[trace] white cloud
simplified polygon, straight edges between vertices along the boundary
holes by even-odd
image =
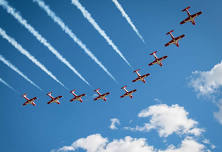
[[[222,72],[222,62],[218,64],[217,64],[209,71],[196,71],[192,73],[190,84],[195,90],[200,95],[209,95],[215,93],[219,87],[220,88],[222,85],[222,76],[221,78]]]
[[[222,123],[222,98],[217,105],[219,109],[219,111],[218,112],[214,112],[214,116],[218,121],[221,125]]]
[[[127,127],[128,129],[144,131],[144,130],[157,129],[161,137],[166,137],[173,133],[182,134],[186,136],[182,136],[181,142],[177,145],[169,145],[168,147],[159,149],[159,148],[149,144],[148,139],[146,138],[134,138],[130,136],[127,136],[123,138],[117,139],[108,140],[108,139],[99,134],[92,134],[85,138],[81,138],[76,140],[69,146],[64,146],[58,150],[54,150],[51,152],[72,151],[78,151],[82,149],[87,152],[212,152],[206,148],[210,146],[211,149],[215,148],[215,146],[211,144],[208,139],[202,138],[204,136],[196,137],[190,135],[200,135],[203,130],[196,127],[198,123],[193,120],[188,118],[188,112],[185,111],[184,108],[177,105],[168,106],[165,104],[160,104],[158,105],[154,105],[147,108],[141,111],[138,115],[138,117],[146,117],[144,118],[150,117],[149,123],[147,123],[142,127],[133,128]],[[113,118],[110,122],[115,122],[119,119]],[[167,138],[164,138],[165,144],[168,143]]]
[[[211,144],[210,140],[209,139],[205,139],[201,142],[208,145],[210,145],[211,150],[212,149],[215,149],[217,147],[215,145]]]
[[[88,152],[99,152],[103,150],[104,148],[104,147],[108,141],[105,137],[104,139],[100,134],[95,134],[91,135],[86,138],[81,138],[74,142],[73,143],[71,146],[65,146],[59,149],[58,151],[74,151],[79,148],[86,150]]]
[[[209,152],[209,150],[202,144],[197,142],[197,141],[190,137],[186,137],[177,148],[173,145],[171,145],[165,150],[157,150],[159,149],[152,147],[154,146],[150,146],[145,138],[133,138],[129,136],[124,137],[126,138],[120,139],[113,139],[115,140],[109,142],[108,139],[103,137],[99,134],[95,134],[89,136],[85,138],[81,138],[73,142],[74,143],[70,146],[65,146],[56,151],[75,151],[80,148],[80,149],[84,149],[87,152]]]
[[[121,124],[120,123],[119,119],[115,118],[112,118],[111,120],[110,118],[111,124],[109,128],[113,130],[118,129],[116,126],[117,125]]]
[[[126,127],[124,128],[129,130],[136,131],[149,131],[152,129],[156,129],[158,132],[160,137],[167,137],[172,134],[174,133],[179,134],[191,134],[197,136],[198,136],[205,130],[196,127],[198,123],[198,122],[192,119],[188,118],[188,112],[182,107],[176,104],[176,105],[169,106],[165,104],[160,104],[158,105],[154,105],[147,108],[141,111],[138,115],[138,117],[148,117],[150,118],[149,122],[144,124],[144,126],[137,126],[134,128]]]
[[[158,152],[205,152],[210,150],[206,150],[205,146],[204,145],[199,143],[192,138],[190,137],[188,137],[184,139],[181,144],[180,147],[176,148],[174,145],[170,145],[166,150],[161,150]]]

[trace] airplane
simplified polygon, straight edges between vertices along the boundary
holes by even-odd
[[[185,20],[181,21],[180,24],[183,24],[187,22],[191,22],[194,26],[196,23],[195,22],[195,18],[203,13],[201,11],[192,15],[190,14],[188,10],[190,7],[189,5],[188,7],[182,10],[182,12],[186,11],[188,16]]]
[[[54,97],[51,95],[52,93],[53,92],[49,92],[47,95],[52,99],[46,104],[50,104],[54,102],[55,103],[60,104],[59,99],[63,97],[61,96]]]
[[[76,90],[73,90],[69,92],[72,93],[74,96],[75,97],[71,99],[70,102],[78,100],[79,101],[82,103],[83,102],[81,98],[81,97],[85,96],[85,94],[77,95],[74,93]]]
[[[170,46],[168,45],[175,44],[178,48],[179,46],[179,42],[177,42],[185,36],[184,34],[179,36],[175,38],[172,33],[173,31],[174,33],[174,30],[170,30],[172,31],[166,33],[166,35],[170,34],[170,35],[172,39],[172,40],[165,44],[165,47]]]
[[[148,65],[150,66],[156,64],[160,64],[158,65],[163,66],[162,61],[168,57],[169,56],[164,56],[160,58],[159,59],[156,55],[157,51],[154,52],[149,55],[153,55],[155,58],[155,60]]]
[[[28,98],[26,93],[22,95],[24,96],[23,97],[27,100],[23,105],[24,106],[28,104],[33,104],[31,105],[36,106],[35,102],[34,101],[38,98],[36,97],[35,97],[31,99]]]
[[[151,74],[149,73],[148,73],[144,75],[141,76],[138,71],[141,69],[138,69],[134,71],[134,73],[135,71],[138,76],[136,79],[132,80],[132,82],[135,82],[140,80],[141,81],[145,83],[146,83],[146,82],[145,78]]]
[[[109,92],[102,94],[99,92],[100,88],[97,89],[93,91],[96,91],[99,96],[93,99],[95,100],[95,101],[99,99],[103,99],[104,101],[108,100],[106,98],[106,96],[110,94]]]
[[[132,94],[137,91],[135,90],[137,89],[131,90],[133,91],[129,91],[125,88],[128,86],[124,86],[120,89],[124,89],[125,92],[126,93],[119,97],[122,98],[126,96],[129,96],[132,100],[133,96]]]

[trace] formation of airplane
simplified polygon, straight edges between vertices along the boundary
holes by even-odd
[[[85,94],[77,95],[75,93],[76,90],[73,90],[69,92],[72,93],[74,96],[74,98],[70,99],[70,102],[75,101],[80,101],[82,103],[83,102],[81,98],[85,96]]]
[[[103,94],[102,94],[99,92],[100,88],[97,89],[93,91],[96,91],[98,95],[98,97],[94,98],[95,101],[101,99],[105,101],[107,101],[106,96],[110,94],[111,93],[107,92]]]
[[[54,97],[50,94],[52,94],[52,92],[50,92],[47,94],[51,99],[47,104],[55,103],[60,104],[59,99],[63,97],[61,96]]]
[[[137,91],[136,90],[136,89],[129,91],[125,88],[128,86],[124,86],[120,89],[123,89],[125,92],[126,93],[119,97],[122,98],[126,96],[129,96],[132,100],[133,96],[132,94]]]
[[[157,64],[161,66],[163,66],[162,61],[166,59],[168,56],[165,56],[158,58],[156,54],[158,52],[156,51],[153,52],[149,55],[153,55],[155,59],[153,62],[149,63],[149,66],[151,66],[155,64]]]
[[[188,16],[185,20],[181,21],[180,24],[184,24],[185,23],[190,22],[194,25],[196,24],[195,22],[195,18],[201,14],[203,13],[201,11],[192,15],[190,14],[188,10],[191,7],[189,6],[181,11],[185,12],[186,11]],[[174,37],[172,33],[175,30],[172,30],[166,33],[166,34],[171,36],[172,40],[165,44],[165,47],[170,46],[168,45],[175,44],[178,48],[179,46],[179,40],[183,38],[185,35],[183,34],[177,37]],[[149,55],[153,55],[155,59],[155,60],[147,65],[151,66],[155,64],[158,64],[159,66],[163,66],[162,61],[166,59],[169,56],[163,56],[159,58],[158,58],[156,54],[157,52],[156,50]],[[146,82],[145,78],[149,76],[151,74],[149,73],[142,75],[140,75],[138,71],[141,69],[138,69],[134,71],[137,75],[137,78],[131,81],[133,82],[142,81],[143,83],[147,83]],[[108,101],[107,100],[106,96],[110,94],[110,92],[105,92],[107,93],[102,94],[98,91],[101,89],[95,89],[97,90],[93,90],[99,95],[93,99],[96,101],[100,99],[106,101]],[[83,97],[87,94],[76,95],[75,92],[77,90],[73,90],[69,92],[74,95],[74,98],[70,99],[70,102],[77,101],[83,102],[82,97]],[[126,92],[119,98],[123,98],[127,96],[129,96],[132,100],[133,96],[132,94],[137,91],[136,89],[129,91],[125,88],[128,86],[124,86],[120,89],[122,89]],[[62,96],[53,97],[51,92],[50,91],[47,95],[52,99],[48,102],[46,103],[50,104],[54,102],[55,103],[60,104],[59,99],[63,98],[62,97]],[[36,97],[29,99],[27,96],[27,94],[23,94],[23,96],[26,100],[26,102],[22,105],[32,104],[33,106],[37,106],[36,105],[34,101],[38,98]]]
[[[174,37],[172,33],[173,32],[175,31],[173,30],[170,31],[165,34],[169,35],[170,33],[170,35],[172,39],[172,40],[165,44],[165,47],[170,46],[168,45],[175,44],[178,48],[179,46],[179,42],[177,42],[185,36],[184,34],[183,34],[177,37]]]
[[[134,73],[135,71],[138,77],[135,79],[131,81],[133,82],[142,81],[143,83],[147,83],[146,82],[145,78],[151,74],[149,73],[148,73],[144,75],[140,75],[138,71],[141,69],[138,69],[134,71]]]
[[[23,105],[24,106],[28,104],[33,104],[31,105],[36,106],[35,102],[34,101],[38,98],[36,97],[35,97],[31,99],[28,98],[26,93],[22,95],[24,96],[23,97],[27,100]]]
[[[203,13],[201,11],[192,15],[190,13],[188,9],[191,7],[189,5],[188,7],[182,10],[182,12],[185,12],[186,10],[188,17],[187,18],[180,22],[180,24],[185,24],[183,23],[191,22],[194,26],[196,23],[195,22],[195,18]]]

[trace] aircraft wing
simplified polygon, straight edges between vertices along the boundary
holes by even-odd
[[[132,80],[132,82],[135,82],[139,80],[141,78],[139,77],[135,78],[137,79]]]
[[[167,58],[169,56],[164,56],[158,59],[160,60],[161,61]]]
[[[121,96],[119,97],[121,98],[125,97],[127,94],[126,93]]]
[[[53,101],[54,100],[50,100],[47,104],[51,104]]]
[[[189,17],[180,22],[180,24],[183,24],[187,22],[190,18]]]
[[[155,60],[147,65],[151,66],[157,63],[157,60]]]
[[[201,11],[197,13],[192,15],[192,17],[196,17],[202,14],[202,12]]]
[[[165,44],[165,48],[166,47],[173,43],[173,40],[169,41],[169,42]]]
[[[150,74],[151,73],[148,73],[142,76],[146,77],[150,75]]]
[[[94,97],[94,101],[98,100],[100,97],[100,95],[95,98]]]
[[[179,40],[185,36],[184,34],[179,36],[175,39],[178,40]]]
[[[23,106],[27,105],[29,101],[26,101],[23,105]]]
[[[136,89],[135,89],[131,91],[129,92],[132,93],[136,92]]]
[[[104,94],[105,96],[111,94],[108,92]]]
[[[81,97],[85,96],[85,94],[80,94],[82,95],[78,95]]]

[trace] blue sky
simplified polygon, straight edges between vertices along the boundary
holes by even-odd
[[[102,1],[78,0],[92,16],[98,24],[106,33],[133,67],[131,68],[124,61],[86,19],[77,7],[72,4],[70,0],[62,1],[44,1],[63,21],[111,73],[116,78],[117,83],[110,78],[79,46],[56,24],[36,2],[22,0],[18,1],[8,0],[8,4],[12,7],[60,53],[91,85],[90,87],[60,61],[21,24],[1,6],[0,11],[0,26],[9,36],[13,38],[25,49],[43,64],[69,89],[67,90],[49,76],[22,54],[1,36],[0,41],[0,54],[22,71],[25,75],[42,88],[42,92],[0,61],[0,77],[18,91],[15,92],[0,82],[1,101],[0,106],[1,134],[0,143],[2,151],[31,151],[35,152],[56,150],[64,146],[69,145],[81,138],[100,133],[103,138],[108,138],[110,142],[115,139],[124,139],[125,135],[134,138],[145,138],[151,146],[161,150],[166,149],[172,144],[179,147],[184,139],[189,137],[200,143],[206,138],[217,148],[213,149],[209,145],[202,143],[206,148],[216,152],[222,150],[221,144],[222,120],[222,114],[215,117],[215,113],[220,107],[222,80],[217,76],[209,78],[200,72],[195,75],[193,71],[210,71],[213,67],[221,62],[222,55],[220,41],[222,21],[217,17],[221,15],[220,7],[222,2],[218,0],[211,2],[205,0],[187,1],[169,0],[165,1],[157,0],[148,1],[144,0],[119,1],[146,42],[144,44],[111,0]],[[128,127],[142,126],[150,119],[144,119],[137,116],[142,110],[150,107],[167,105],[170,107],[176,104],[189,113],[187,117],[198,122],[197,128],[201,128],[205,130],[200,136],[174,133],[166,137],[158,136],[158,127],[147,131],[131,131],[123,128]],[[196,20],[196,27],[189,23],[182,25],[178,24],[188,16],[180,10],[191,5],[190,13],[195,13],[199,11],[204,12]],[[180,42],[179,49],[174,45],[163,47],[171,38],[164,34],[172,29],[176,30],[172,33],[176,36],[186,34]],[[166,55],[169,57],[163,62],[163,68],[156,65],[151,67],[147,65],[155,59],[148,54],[157,49],[159,57]],[[136,76],[132,71],[139,68],[141,74],[150,73],[145,86],[142,82],[130,83]],[[101,87],[101,93],[109,91],[108,102],[93,101],[95,92],[93,90]],[[74,97],[68,92],[73,89],[77,89],[77,94],[86,93],[87,96],[83,98],[84,103],[70,103],[69,99]],[[133,99],[125,98],[120,100],[120,96],[124,93],[120,88],[126,84],[128,90],[137,89]],[[22,106],[25,101],[22,97],[22,93],[27,93],[29,98],[37,96],[36,107],[30,105]],[[62,95],[61,104],[46,104],[50,99],[46,95],[51,90],[53,96]],[[116,118],[121,122],[115,131],[109,128],[111,118]],[[206,86],[215,79],[214,86],[210,85],[214,91],[208,91],[204,92],[199,89],[201,85]],[[197,81],[204,78],[203,82],[194,85]]]

